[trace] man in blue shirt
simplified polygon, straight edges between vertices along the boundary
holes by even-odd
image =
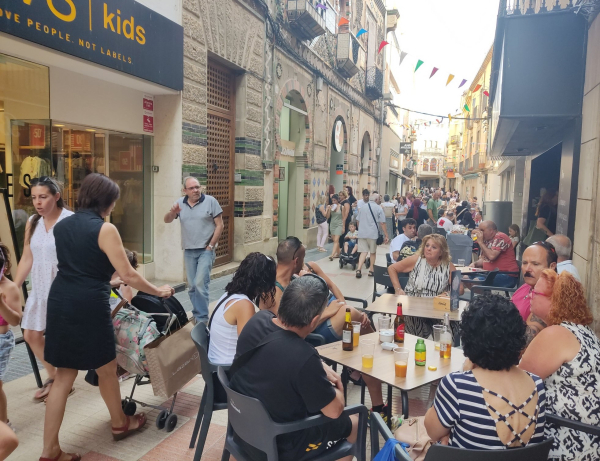
[[[222,209],[215,198],[201,192],[201,187],[197,179],[193,177],[185,177],[183,185],[184,197],[178,199],[164,218],[164,223],[170,223],[179,217],[181,226],[181,237],[189,289],[189,294],[193,309],[193,314],[196,322],[208,322],[209,289],[210,273],[215,260],[215,249],[224,226],[222,215]]]

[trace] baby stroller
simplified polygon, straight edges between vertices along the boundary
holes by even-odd
[[[355,270],[358,264],[360,254],[359,252],[348,254],[341,252],[339,259],[339,266],[341,270],[346,265],[351,265],[353,270]],[[369,269],[370,267],[370,258],[371,257],[367,256],[365,263],[366,268]]]
[[[149,370],[144,347],[162,336],[166,333],[174,331],[182,326],[182,318],[187,324],[187,316],[181,304],[173,297],[166,300],[141,292],[133,298],[131,304],[121,297],[117,290],[113,290],[122,301],[112,312],[118,364],[129,373],[135,374],[134,383],[130,395],[122,399],[122,407],[125,414],[131,416],[135,414],[138,403],[143,407],[149,407],[160,411],[156,421],[157,428],[171,432],[177,424],[177,415],[173,413],[177,392],[173,396],[171,404],[168,409],[134,399],[135,390],[137,386],[150,384]]]

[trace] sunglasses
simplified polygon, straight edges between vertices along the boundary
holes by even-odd
[[[303,277],[313,277],[321,281],[323,285],[324,290],[328,292],[329,292],[329,288],[326,281],[321,277],[317,275],[312,273],[308,273],[308,274],[303,275]]]
[[[545,241],[537,241],[539,242],[535,242],[531,245],[537,245],[541,246],[554,253],[556,253],[555,247],[552,244]]]
[[[53,179],[47,176],[43,176],[38,178],[33,178],[31,181],[31,186],[34,186],[38,184],[49,184],[53,183]]]
[[[292,258],[292,260],[295,259],[295,256],[297,252],[303,245],[302,243],[297,237],[293,236],[289,236],[285,239],[293,242],[297,245],[294,251]]]

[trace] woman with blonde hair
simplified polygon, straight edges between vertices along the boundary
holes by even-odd
[[[420,247],[414,255],[388,266],[388,270],[396,295],[403,295],[421,297],[435,297],[450,290],[451,274],[456,269],[451,260],[449,249],[446,239],[438,234],[431,234],[424,237]],[[432,334],[433,325],[437,321],[416,317],[406,317],[406,332],[412,334],[426,338]],[[410,273],[408,282],[404,291],[401,287],[398,277],[398,273]],[[460,293],[465,291],[461,282]]]
[[[327,241],[328,233],[328,221],[330,214],[331,209],[328,203],[328,197],[325,195],[321,195],[317,202],[317,206],[315,210],[315,217],[318,227],[317,241],[318,251],[323,252],[327,251],[324,247]]]
[[[527,347],[520,363],[520,368],[540,376],[544,380],[547,398],[547,411],[560,417],[596,426],[600,423],[600,341],[591,328],[593,317],[587,303],[583,285],[567,272],[557,275],[555,271],[546,269],[542,273],[531,294],[531,312],[543,322],[542,329]],[[595,436],[547,422],[545,433],[546,437],[554,439],[554,444],[548,459],[597,459],[600,452],[600,436]]]

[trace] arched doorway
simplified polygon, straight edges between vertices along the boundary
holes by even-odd
[[[361,173],[360,180],[359,184],[361,189],[370,189],[369,184],[369,169],[371,153],[371,138],[369,132],[365,132],[361,144]]]
[[[336,192],[342,190],[343,186],[344,171],[344,162],[347,145],[347,136],[346,127],[343,119],[341,116],[336,118],[333,125],[331,143],[330,170],[330,178],[329,183],[334,186]]]
[[[297,158],[302,158],[306,143],[306,128],[308,121],[306,105],[302,96],[297,90],[290,90],[285,98],[279,119],[280,142],[279,171],[278,232],[279,239],[283,240],[289,235],[302,236],[303,228],[304,171],[304,162],[295,163]]]

